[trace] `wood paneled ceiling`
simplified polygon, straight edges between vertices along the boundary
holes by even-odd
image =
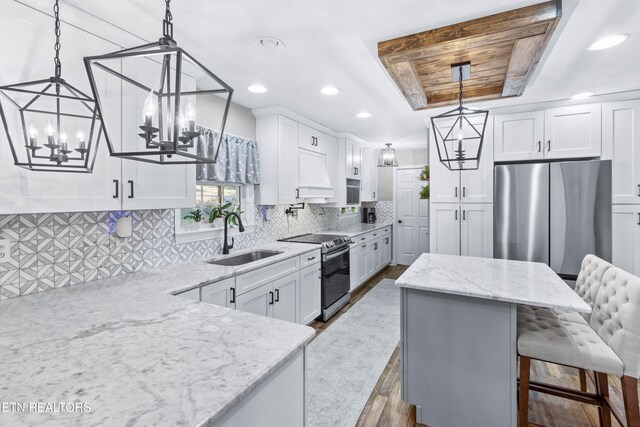
[[[467,62],[471,62],[471,78],[464,81],[463,97],[465,101],[521,96],[561,17],[561,0],[554,0],[530,6],[378,43],[378,56],[414,110],[420,110],[457,104],[459,95],[459,83],[452,81],[451,65]]]

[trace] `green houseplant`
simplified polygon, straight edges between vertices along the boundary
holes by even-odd
[[[204,216],[203,212],[199,209],[195,209],[188,214],[183,217],[183,219],[192,220],[196,223],[199,223],[203,221],[204,217]]]
[[[428,181],[430,178],[430,169],[429,165],[425,165],[423,169],[420,174],[420,180],[424,181]]]
[[[430,197],[430,185],[424,185],[426,186],[422,186],[420,192],[420,199],[424,200],[428,200]]]

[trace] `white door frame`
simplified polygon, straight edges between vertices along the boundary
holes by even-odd
[[[415,169],[419,176],[421,170],[424,168],[424,165],[408,165],[406,166],[399,166],[394,168],[393,175],[393,237],[392,260],[391,264],[396,266],[397,256],[397,250],[398,246],[397,241],[398,234],[397,229],[398,220],[397,215],[397,208],[398,204],[396,188],[397,178],[397,172],[400,170],[410,170]]]

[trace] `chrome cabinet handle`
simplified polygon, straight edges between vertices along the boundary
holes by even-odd
[[[234,287],[231,287],[230,289],[231,295],[230,304],[234,304],[236,301],[236,291]]]
[[[115,192],[113,196],[114,199],[118,199],[119,197],[119,181],[118,179],[114,179],[113,181],[115,185]]]
[[[536,142],[538,143],[538,151],[540,154],[541,150],[541,141]]]
[[[134,198],[134,181],[132,180],[128,180],[128,182],[130,186],[130,193],[128,197],[130,199]]]
[[[274,293],[270,291],[269,293],[270,297],[270,301],[269,304],[272,305],[274,304]]]

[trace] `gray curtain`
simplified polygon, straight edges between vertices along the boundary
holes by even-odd
[[[210,181],[241,184],[260,184],[260,171],[257,141],[225,133],[221,138],[217,161],[213,164],[197,164],[197,181]],[[215,153],[215,143],[217,135],[217,131],[200,127],[201,136],[198,141],[198,154],[202,156],[213,157]]]

